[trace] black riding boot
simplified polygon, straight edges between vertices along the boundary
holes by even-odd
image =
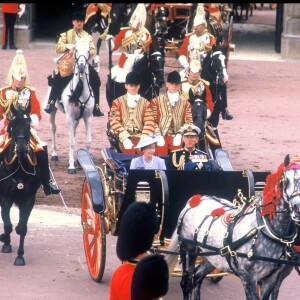
[[[95,104],[93,112],[93,116],[97,117],[104,116],[104,114],[101,110],[99,105],[100,97],[100,88],[101,84],[100,79],[96,71],[89,65],[90,77],[90,81],[91,87],[93,91],[95,102]]]
[[[48,81],[48,86],[52,86],[50,93],[47,106],[45,107],[44,111],[49,114],[55,109],[55,106],[56,100],[61,98],[61,95],[64,89],[73,77],[73,74],[65,77],[61,77],[60,73],[58,73],[54,75],[50,75],[47,77]]]
[[[36,154],[37,160],[40,170],[40,175],[45,195],[47,196],[51,194],[58,194],[60,193],[60,189],[56,186],[52,184],[52,181],[50,175],[49,166],[48,155],[47,146],[43,146],[43,147],[45,151],[38,151]]]

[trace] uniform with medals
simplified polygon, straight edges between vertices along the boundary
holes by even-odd
[[[37,126],[42,117],[40,109],[40,105],[35,93],[35,88],[29,86],[29,79],[26,62],[22,50],[17,50],[16,55],[12,63],[8,74],[7,81],[9,85],[0,89],[0,120],[5,117],[4,126],[1,131],[0,141],[0,154],[2,154],[12,141],[7,132],[7,128],[10,121],[13,117],[10,107],[14,105],[15,107],[20,106],[25,109],[30,107],[31,126],[36,126]],[[46,195],[57,194],[61,191],[57,187],[53,185],[50,176],[47,147],[40,139],[36,131],[31,127],[30,146],[35,153],[38,164],[40,168],[41,180]]]
[[[149,51],[150,45],[152,41],[151,35],[144,25],[145,25],[147,14],[145,4],[141,3],[137,5],[137,6],[129,22],[130,27],[122,28],[121,29],[113,43],[113,47],[112,51],[116,51],[120,48],[122,49],[122,53],[119,59],[118,64],[111,69],[111,78],[117,82],[124,83],[127,74],[132,71],[135,61],[143,57],[144,53]]]
[[[207,53],[212,50],[212,46],[216,44],[215,37],[211,34],[205,29],[201,35],[198,35],[194,32],[187,34],[183,41],[183,42],[179,49],[179,61],[184,68],[188,68],[188,65],[191,60],[196,59],[202,62]],[[200,15],[195,16],[193,27],[198,26],[201,24],[207,25],[206,21],[204,16]]]

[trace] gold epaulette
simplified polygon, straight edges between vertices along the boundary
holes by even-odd
[[[131,27],[121,27],[120,30],[126,30],[131,29]]]
[[[0,88],[0,93],[3,89],[4,90],[8,88],[10,88],[10,86],[7,86]]]
[[[24,88],[26,88],[31,91],[35,92],[36,90],[36,88],[34,87],[27,86]]]
[[[204,84],[209,86],[210,84],[210,82],[205,80],[201,78],[200,80],[204,83]]]
[[[171,151],[173,152],[173,153],[184,150],[184,148],[179,149]]]

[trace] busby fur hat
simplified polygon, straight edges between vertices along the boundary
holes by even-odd
[[[169,73],[167,78],[167,82],[172,83],[178,84],[181,83],[181,79],[180,75],[177,71],[173,71]]]
[[[167,294],[168,289],[169,275],[168,266],[163,256],[158,254],[147,256],[139,261],[134,271],[132,279],[131,288],[131,300],[144,300],[157,299]]]
[[[132,84],[136,85],[140,84],[140,77],[138,73],[134,71],[130,72],[129,72],[126,77],[125,83],[128,84]]]
[[[158,219],[154,205],[150,201],[149,203],[143,202],[133,202],[127,208],[122,216],[120,223],[118,234],[118,238],[116,248],[118,258],[122,261],[133,259],[139,255],[145,252],[150,249],[153,241],[154,237],[158,230]]]

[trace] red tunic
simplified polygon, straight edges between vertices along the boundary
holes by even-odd
[[[126,262],[125,262],[115,270],[112,277],[110,287],[110,293],[109,300],[131,300],[131,283],[134,270],[136,266],[137,265],[132,263]]]
[[[18,12],[19,4],[17,3],[2,3],[2,12],[5,13],[12,13],[17,14]]]

